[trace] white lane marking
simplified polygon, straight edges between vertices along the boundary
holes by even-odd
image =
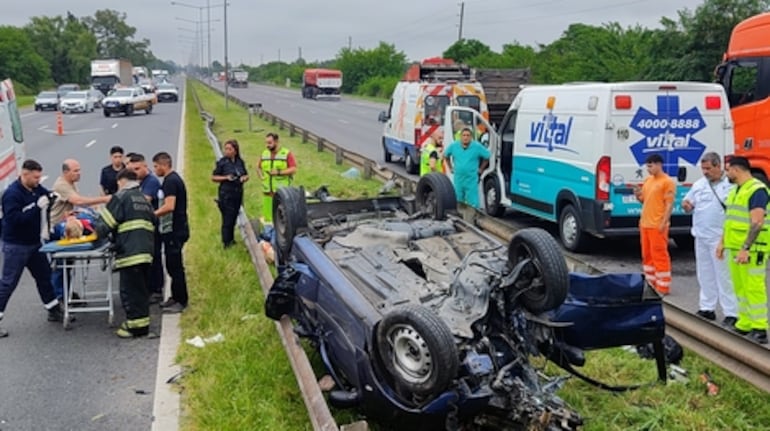
[[[20,115],[20,118],[25,118],[32,115],[36,115],[38,113],[36,112],[30,112],[28,113],[27,113]]]
[[[111,127],[112,129],[113,127],[113,129],[118,127],[118,123],[114,123]]]
[[[102,131],[105,129],[101,128],[84,129],[76,130],[68,130],[65,128],[63,132],[65,132],[62,134],[68,135],[79,134],[92,133]],[[56,134],[55,130],[44,129],[40,131],[42,131],[47,133]]]
[[[96,143],[96,140],[92,140],[88,142],[85,146],[87,148],[91,147],[92,146]]]
[[[43,130],[49,127],[47,126],[49,125],[42,125],[42,126],[37,129],[39,130]]]
[[[337,120],[341,123],[345,124],[349,124],[349,121],[341,119]]]

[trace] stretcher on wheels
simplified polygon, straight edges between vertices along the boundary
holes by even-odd
[[[69,329],[71,320],[71,314],[81,313],[102,312],[108,312],[108,324],[112,327],[114,320],[113,276],[114,251],[111,243],[107,241],[97,242],[65,243],[61,241],[54,241],[45,244],[40,251],[50,254],[52,267],[63,271],[63,298],[62,304],[64,316],[63,323],[65,329]]]

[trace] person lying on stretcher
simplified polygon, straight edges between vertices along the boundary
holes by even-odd
[[[77,214],[73,214],[66,217],[67,218],[53,227],[52,239],[60,239],[60,243],[66,243],[71,244],[92,241],[96,239],[95,229],[93,228],[92,221],[90,216],[81,216]]]

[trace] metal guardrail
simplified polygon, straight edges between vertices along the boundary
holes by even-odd
[[[671,303],[664,301],[664,311],[667,317],[667,325],[681,335],[683,345],[693,350],[737,376],[765,391],[770,392],[770,367],[766,361],[767,350],[746,340],[708,323],[700,321],[689,313]],[[393,179],[406,193],[413,192],[416,188],[416,181],[401,174],[391,171],[364,157],[357,153],[342,148],[326,139],[272,114],[262,110],[259,116],[284,130],[288,129],[291,137],[301,133],[303,142],[315,142],[320,151],[327,150],[337,153],[336,163],[341,164],[343,160],[363,168],[365,176],[368,170],[371,176],[383,180]],[[460,210],[464,218],[479,227],[505,240],[510,238],[514,229],[500,220],[489,216],[474,209],[466,207]],[[590,273],[601,273],[602,271],[571,256],[565,256],[570,269]],[[248,103],[230,94],[230,101],[244,107],[248,107]],[[209,88],[224,97],[224,92],[214,87]],[[710,334],[704,337],[704,332]]]
[[[361,421],[339,427],[331,413],[320,388],[309,360],[297,337],[293,331],[293,326],[288,316],[284,316],[280,321],[275,323],[296,378],[314,430],[319,431],[364,431],[368,430],[368,423]],[[252,263],[259,278],[263,292],[266,296],[273,283],[273,278],[254,229],[243,207],[240,207],[237,225],[249,252]],[[206,123],[205,132],[217,159],[222,157],[221,145],[212,130],[215,118],[203,109],[195,89],[191,87],[194,100],[201,117]]]

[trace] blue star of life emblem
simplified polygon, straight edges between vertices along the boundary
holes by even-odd
[[[706,149],[705,145],[697,140],[694,135],[707,126],[696,106],[680,114],[679,101],[679,96],[658,95],[657,100],[657,115],[642,107],[639,108],[631,121],[630,127],[643,135],[642,139],[632,145],[630,149],[638,164],[642,165],[650,154],[657,153],[664,158],[664,171],[671,176],[676,176],[681,158],[693,165],[697,164]]]

